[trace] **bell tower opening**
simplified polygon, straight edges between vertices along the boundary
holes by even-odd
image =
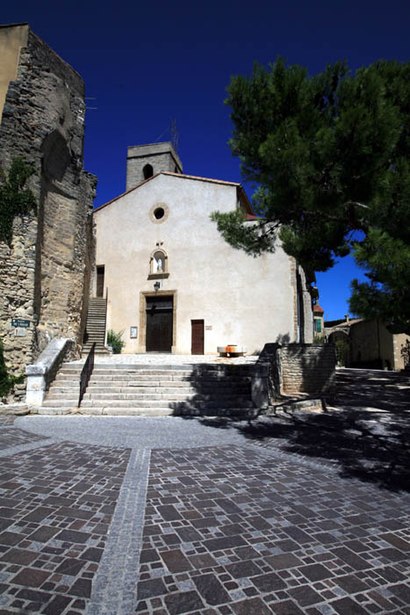
[[[161,172],[182,173],[182,164],[171,142],[152,143],[151,144],[128,147],[127,156],[127,170],[126,189],[127,191],[137,186],[151,177]]]

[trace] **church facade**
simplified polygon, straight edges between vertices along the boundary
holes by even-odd
[[[96,271],[93,284],[93,296],[107,297],[107,328],[122,333],[125,353],[169,352],[180,354],[216,354],[219,347],[233,345],[249,354],[260,352],[266,342],[284,341],[289,342],[311,342],[313,318],[310,297],[304,284],[304,274],[293,260],[279,246],[273,254],[265,254],[255,258],[233,248],[225,242],[210,216],[213,211],[227,212],[240,208],[251,218],[251,208],[243,188],[237,183],[193,176],[183,174],[181,161],[170,143],[158,143],[150,145],[129,147],[127,162],[127,192],[94,211],[96,235]]]

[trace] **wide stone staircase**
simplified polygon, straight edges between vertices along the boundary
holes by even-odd
[[[93,415],[189,416],[210,415],[246,417],[254,410],[251,398],[251,381],[253,365],[233,365],[205,363],[194,365],[169,365],[96,363],[81,404],[78,408],[80,374],[82,365],[77,363],[66,363],[62,368],[55,379],[39,412],[47,414],[76,412]]]
[[[105,347],[106,314],[106,298],[95,297],[89,299],[86,327],[84,337],[84,342],[82,350],[82,354],[88,354],[94,341],[96,343],[95,352],[98,354],[104,354],[109,353]]]

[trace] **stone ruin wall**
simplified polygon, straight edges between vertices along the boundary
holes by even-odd
[[[34,194],[38,209],[37,216],[31,215],[14,221],[12,247],[0,242],[0,338],[3,342],[6,360],[10,373],[21,374],[26,365],[34,360],[54,336],[72,337],[80,343],[84,327],[84,315],[89,293],[90,265],[93,245],[92,206],[96,183],[95,178],[83,171],[84,104],[84,85],[81,77],[27,27],[27,45],[21,49],[17,77],[9,84],[0,126],[0,163],[6,172],[13,159],[19,156],[33,165],[34,173],[28,184]],[[31,320],[30,329],[19,330],[22,336],[16,336],[16,330],[11,324],[12,317]]]

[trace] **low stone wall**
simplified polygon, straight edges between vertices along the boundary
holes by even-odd
[[[327,385],[334,371],[336,364],[335,348],[331,345],[307,345],[291,344],[278,349],[278,358],[280,389],[281,394],[292,395],[300,393],[306,393],[310,395],[315,395],[320,394]]]
[[[311,396],[321,396],[329,385],[336,366],[336,357],[334,345],[292,344],[285,345],[275,344],[266,344],[255,367],[252,383],[252,400],[257,408],[265,408],[280,400],[284,396],[297,396],[301,394],[307,394]]]

